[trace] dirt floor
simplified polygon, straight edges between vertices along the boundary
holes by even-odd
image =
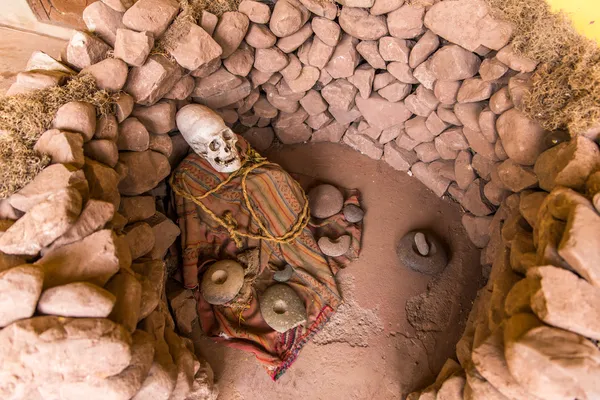
[[[17,74],[25,69],[28,59],[35,50],[40,50],[45,52],[54,57],[58,58],[61,50],[66,43],[66,41],[36,34],[24,32],[0,26],[0,95],[3,95],[14,81]]]
[[[345,302],[323,330],[301,352],[296,362],[277,382],[273,382],[252,355],[214,343],[195,328],[196,346],[213,367],[223,400],[316,399],[328,400],[349,399],[402,399],[413,390],[431,382],[447,358],[454,356],[454,346],[461,334],[476,291],[481,281],[479,251],[470,243],[460,221],[462,214],[459,205],[437,197],[414,178],[394,170],[385,163],[370,159],[345,146],[330,143],[278,147],[266,154],[272,161],[280,163],[287,171],[312,176],[326,182],[349,188],[358,188],[362,193],[362,203],[366,211],[363,235],[363,249],[360,258],[338,274],[338,280]],[[400,264],[395,252],[395,244],[406,232],[418,228],[429,228],[447,241],[451,250],[451,261],[443,273],[436,278],[415,272]]]

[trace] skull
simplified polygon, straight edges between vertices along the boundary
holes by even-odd
[[[224,173],[231,173],[238,170],[241,166],[241,161],[240,156],[236,148],[237,139],[235,134],[226,126],[223,120],[216,112],[205,106],[197,104],[191,104],[185,106],[179,110],[176,116],[176,120],[179,131],[195,153],[206,159],[216,171]]]

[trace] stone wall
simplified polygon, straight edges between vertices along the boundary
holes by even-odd
[[[97,123],[84,104],[68,104],[56,117],[54,129],[44,133],[37,146],[58,162],[45,170],[32,185],[2,204],[5,220],[20,217],[19,198],[35,200],[25,204],[62,210],[52,218],[65,231],[51,236],[30,234],[41,230],[33,207],[0,238],[0,242],[23,246],[16,253],[43,252],[37,264],[50,273],[43,282],[48,290],[69,283],[54,265],[66,262],[73,274],[88,271],[76,260],[64,261],[65,248],[83,249],[98,242],[84,237],[104,234],[113,269],[82,279],[108,288],[113,297],[97,289],[108,301],[135,280],[141,288],[142,305],[146,299],[143,273],[152,282],[154,262],[116,266],[119,249],[128,249],[133,258],[159,260],[175,236],[164,235],[161,226],[173,226],[165,217],[154,215],[152,195],[165,195],[164,177],[188,149],[175,130],[174,116],[177,109],[193,100],[216,109],[231,126],[262,152],[274,143],[340,142],[418,179],[439,196],[450,196],[468,211],[462,220],[470,238],[482,251],[483,274],[490,279],[476,299],[463,340],[457,344],[457,362],[450,359],[433,385],[409,397],[413,399],[471,399],[594,398],[599,396],[596,381],[600,352],[591,340],[598,338],[597,239],[600,180],[596,132],[572,139],[566,133],[545,131],[519,111],[536,63],[515,54],[510,45],[512,25],[492,18],[483,0],[412,0],[347,0],[336,3],[320,0],[243,1],[238,10],[217,16],[204,12],[199,22],[179,13],[179,4],[173,0],[140,0],[133,5],[125,0],[104,0],[88,6],[83,17],[92,34],[76,32],[64,52],[62,61],[75,71],[93,73],[100,87],[120,94],[115,117],[102,117]],[[163,346],[175,337],[163,301],[139,326],[159,338],[153,368],[167,370],[163,360],[178,358],[174,346]],[[24,72],[10,91],[16,93],[59,83],[41,73]],[[119,295],[109,318],[134,330],[137,319],[119,308]],[[111,208],[119,211],[100,221],[96,210],[84,219],[86,209]],[[35,59],[51,66],[53,62],[38,52],[28,69],[35,69]],[[63,258],[44,267],[44,259],[57,252]],[[19,276],[40,274],[39,267],[27,267]],[[191,298],[183,293],[176,302],[189,306]],[[64,182],[47,194],[48,181]],[[74,172],[62,164],[83,166],[83,173]],[[18,321],[9,326],[30,325],[35,318]],[[36,305],[14,319],[31,317]],[[42,288],[31,291],[34,304]],[[54,168],[57,177],[44,181]],[[89,195],[80,185],[87,180]],[[189,320],[179,327],[189,331]],[[18,283],[13,292],[24,292]]]

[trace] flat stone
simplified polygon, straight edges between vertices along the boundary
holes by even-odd
[[[129,29],[140,32],[147,31],[153,34],[155,38],[160,37],[167,29],[179,11],[179,3],[175,0],[138,0],[134,5],[127,10],[123,16],[123,24]]]
[[[509,90],[507,86],[506,86],[496,92],[490,99],[490,108],[493,113],[500,115],[506,111],[514,107],[514,103],[510,97]]]
[[[327,237],[323,237],[318,240],[318,244],[320,249],[326,256],[333,257],[337,257],[342,256],[347,253],[350,248],[352,239],[350,235],[344,235],[334,240]]]
[[[242,287],[244,280],[244,271],[241,265],[235,261],[227,260],[223,260],[215,263],[207,269],[203,276],[201,284],[201,294],[206,301],[211,304],[219,305],[228,303],[236,297]]]
[[[469,214],[465,214],[462,218],[462,223],[471,241],[476,247],[481,248],[485,247],[488,243],[490,239],[489,228],[493,217],[476,217]]]
[[[489,206],[483,202],[481,195],[482,190],[480,186],[484,184],[482,182],[480,179],[476,179],[467,189],[464,197],[461,203],[463,207],[476,216],[482,217],[491,214],[493,210]]]
[[[168,250],[175,241],[181,232],[178,226],[172,221],[164,215],[158,212],[154,216],[144,221],[151,226],[154,234],[155,241],[153,249],[145,256],[153,260],[162,260],[165,256]]]
[[[339,213],[342,209],[344,199],[342,193],[334,186],[324,184],[326,185],[320,185],[310,190],[308,194],[310,212],[313,217],[325,219]]]
[[[37,307],[38,312],[49,315],[55,315],[65,317],[90,318],[106,318],[111,312],[115,303],[116,299],[109,291],[95,285],[85,282],[77,282],[51,288],[44,291],[39,300]]]
[[[138,222],[127,226],[125,229],[125,239],[129,247],[132,259],[135,260],[145,255],[151,251],[155,243],[155,237],[152,228],[146,222]]]
[[[383,146],[374,139],[368,135],[357,132],[355,127],[351,126],[346,132],[345,136],[343,138],[343,143],[351,147],[357,151],[373,159],[378,160],[383,156]]]
[[[366,119],[370,126],[381,130],[403,123],[410,118],[412,114],[402,102],[396,103],[390,102],[378,95],[372,94],[369,99],[363,99],[360,97],[356,97],[355,101],[358,108]]]
[[[507,72],[509,68],[504,64],[495,58],[487,58],[482,61],[480,68],[479,73],[481,77],[484,81],[494,81],[499,79],[503,77]]]
[[[34,314],[37,302],[41,292],[44,276],[43,272],[38,266],[26,265],[16,266],[7,270],[0,272],[0,310],[2,310],[0,320],[0,327],[4,328],[12,323],[21,319],[29,318]]]
[[[202,14],[200,18],[199,24],[208,34],[212,36],[213,35],[219,20],[219,19],[216,15],[211,13],[206,10],[202,10]]]
[[[396,251],[402,265],[421,273],[429,275],[436,275],[442,272],[446,267],[448,260],[443,244],[437,236],[429,232],[412,231],[406,234],[400,241],[397,246]],[[421,243],[425,256],[420,253],[416,242],[421,235],[419,233],[425,236],[427,252]]]
[[[75,222],[81,211],[82,203],[82,198],[79,192],[73,188],[58,191],[50,195],[42,202],[34,206],[5,232],[0,237],[0,251],[8,254],[25,255],[37,255],[43,247],[47,246],[67,231]]]
[[[347,129],[347,125],[334,121],[328,125],[314,132],[311,138],[311,142],[326,142],[339,143]]]
[[[338,43],[341,38],[341,29],[339,25],[335,22],[325,18],[319,17],[314,17],[311,22],[311,26],[313,31],[318,38],[322,41],[329,46],[335,47]]]
[[[258,49],[256,50],[254,66],[257,70],[267,73],[272,73],[277,72],[281,70],[287,66],[289,62],[288,58],[282,51],[275,47],[267,49]]]
[[[483,101],[488,99],[492,96],[495,86],[491,83],[478,78],[470,78],[465,80],[464,80],[458,92],[457,97],[457,101],[461,103],[469,103]]]
[[[117,29],[124,28],[122,21],[123,13],[113,9],[102,2],[97,2],[89,5],[83,10],[82,18],[89,32],[92,32],[108,44],[114,47]]]
[[[411,149],[409,150],[401,147],[396,143],[393,142],[385,144],[384,149],[383,160],[387,162],[391,167],[397,170],[406,172],[411,168],[413,164],[417,162],[419,159],[416,153]]]
[[[275,284],[266,289],[264,293],[259,298],[260,307],[262,316],[267,324],[272,328],[278,332],[283,333],[300,325],[306,322],[307,319],[305,306],[298,294],[289,286],[285,284]]]
[[[84,166],[84,173],[89,185],[90,197],[112,203],[115,207],[115,209],[118,208],[120,200],[117,188],[120,178],[116,170],[96,161],[86,158],[86,163]]]
[[[120,123],[126,119],[131,113],[134,105],[134,101],[133,97],[126,93],[120,92],[115,100],[116,118],[117,122]]]
[[[248,76],[252,68],[255,61],[254,56],[254,50],[248,46],[244,46],[239,48],[230,56],[222,62],[223,64],[228,71],[235,75],[242,76]]]

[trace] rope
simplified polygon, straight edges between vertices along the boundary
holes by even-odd
[[[222,182],[212,189],[200,196],[196,197],[191,194],[187,185],[182,178],[182,182],[185,188],[178,187],[174,182],[175,174],[170,178],[170,183],[173,190],[176,194],[193,202],[200,207],[207,214],[220,225],[226,229],[238,248],[242,248],[242,237],[252,239],[265,240],[277,243],[289,243],[297,238],[302,232],[309,222],[309,209],[308,200],[303,190],[301,190],[304,202],[303,208],[295,224],[291,227],[289,231],[280,236],[273,236],[264,225],[253,208],[249,198],[246,181],[249,174],[254,170],[260,167],[267,165],[275,164],[268,161],[248,145],[246,156],[240,169],[232,173]],[[218,216],[200,201],[217,192],[237,177],[241,177],[242,190],[244,201],[251,215],[259,227],[260,232],[258,234],[246,233],[239,230],[237,221],[229,211],[225,212],[222,217]],[[187,174],[184,171],[182,175]]]

